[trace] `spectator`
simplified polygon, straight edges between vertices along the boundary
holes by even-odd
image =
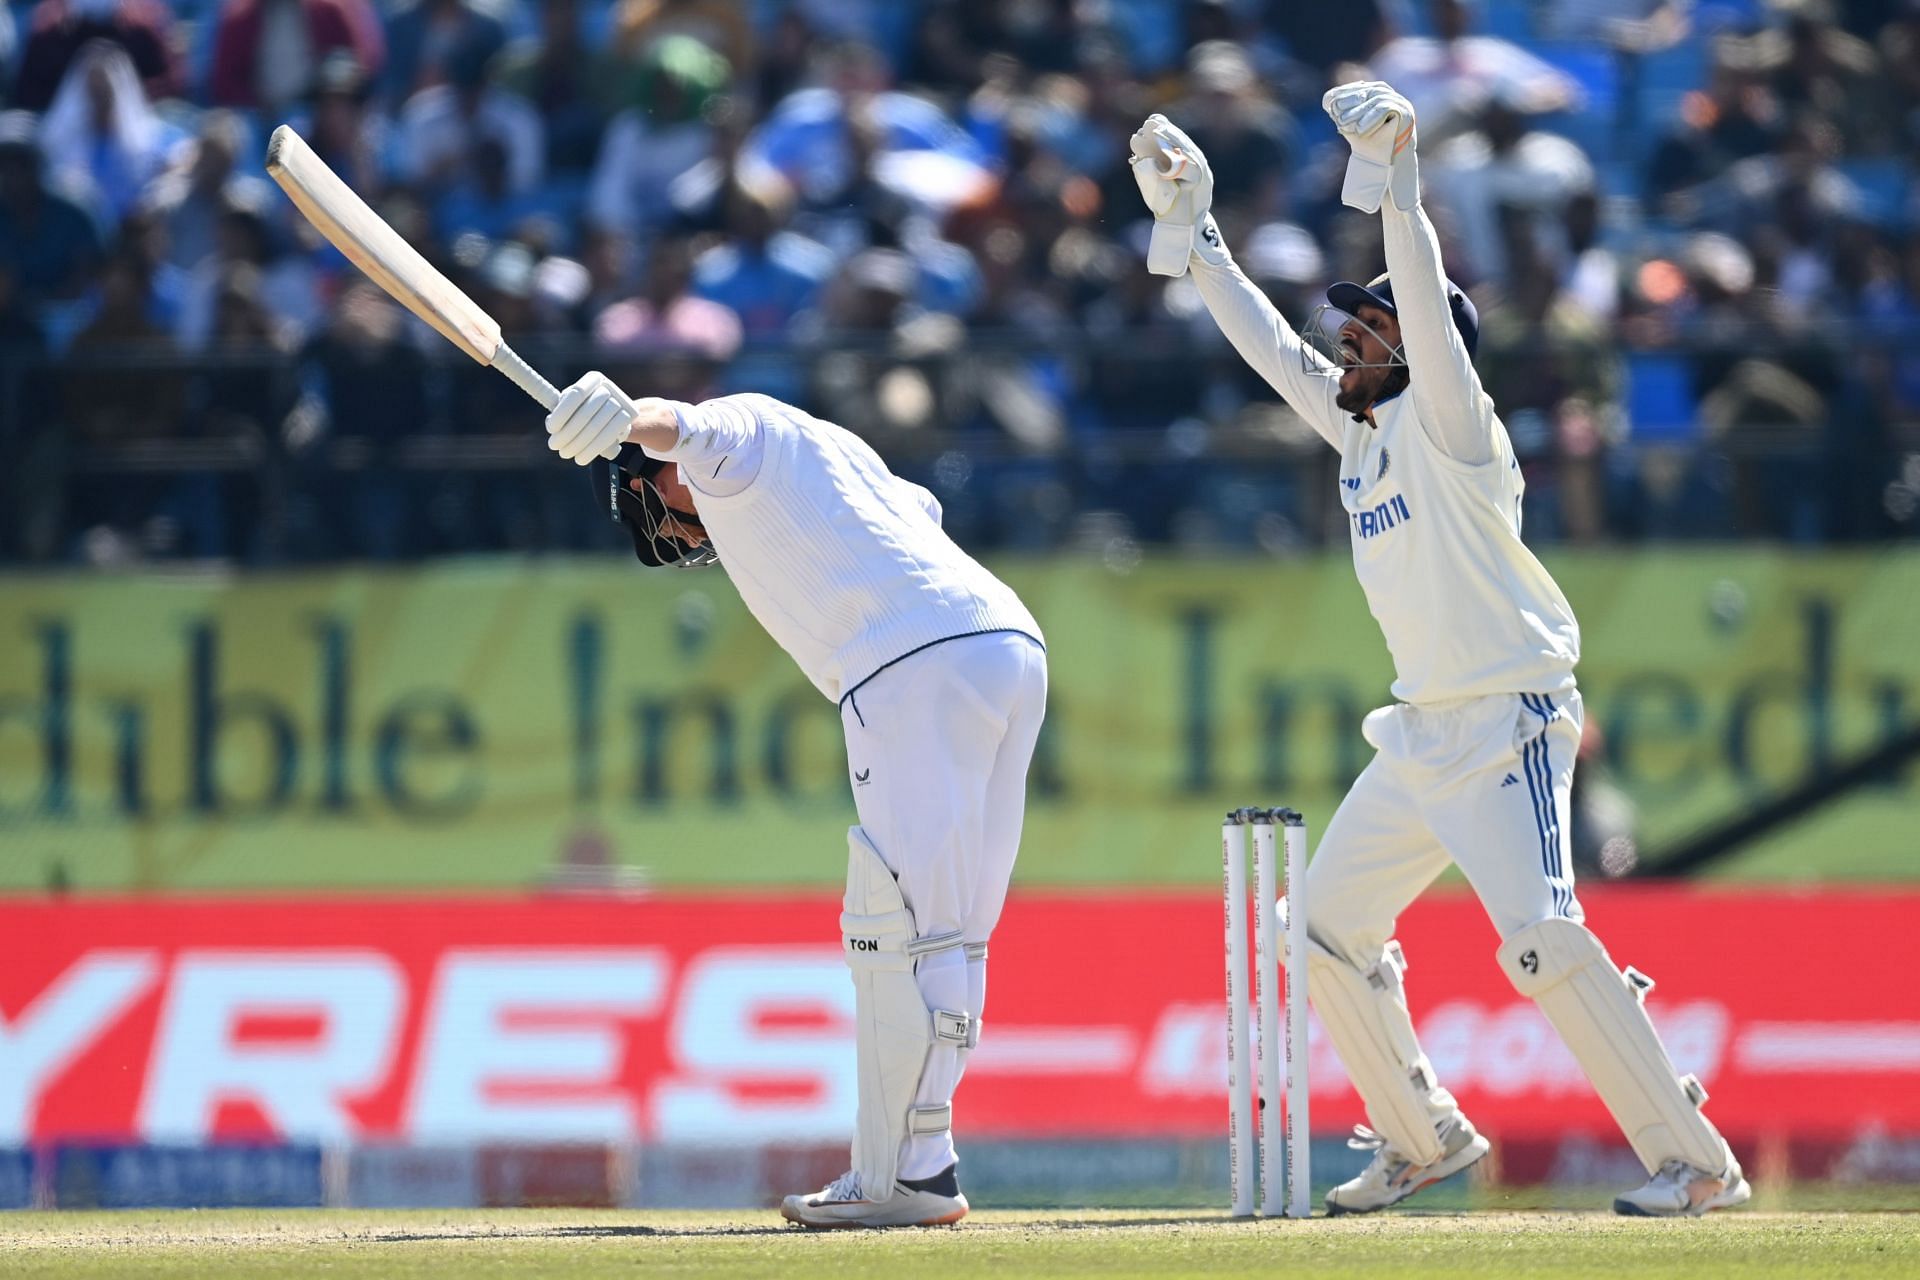
[[[272,194],[266,179],[235,170],[245,125],[229,111],[212,111],[202,118],[198,137],[181,150],[180,161],[150,186],[144,204],[165,231],[166,261],[179,270],[190,270],[215,251],[218,223],[227,208],[239,201],[266,208]]]
[[[293,539],[324,554],[391,559],[416,546],[408,490],[398,472],[384,467],[350,473],[319,464],[327,455],[316,447],[332,438],[364,443],[376,452],[423,430],[433,418],[424,358],[408,336],[406,314],[372,283],[357,279],[347,285],[326,324],[303,351],[300,382],[308,391],[294,417],[293,448],[315,454],[291,471],[302,498],[294,504]]]
[[[774,175],[798,193],[803,205],[816,208],[836,206],[863,177],[868,159],[874,178],[918,203],[943,210],[961,202],[990,181],[986,157],[978,145],[938,106],[909,94],[885,90],[886,67],[871,48],[847,44],[836,50],[823,67],[823,83],[791,93],[746,140],[740,159],[741,172],[757,182]]]
[[[1386,43],[1392,31],[1387,8],[1380,0],[1344,0],[1339,4],[1304,4],[1294,0],[1266,0],[1262,25],[1283,42],[1291,59],[1315,71],[1314,88],[1309,91],[1316,104],[1320,93],[1334,84],[1333,69],[1343,63],[1367,64]]]
[[[980,86],[984,78],[983,65],[997,38],[994,9],[962,0],[932,0],[921,8],[905,70],[910,80],[942,94],[968,94]],[[798,23],[800,17],[790,9],[787,16]]]
[[[427,407],[425,365],[418,347],[409,339],[407,315],[376,286],[362,279],[348,284],[321,329],[305,347],[302,383],[313,391],[307,437],[294,443],[307,446],[323,435],[364,437],[373,440],[397,440],[420,431],[431,417]]]
[[[82,49],[72,64],[42,124],[40,138],[46,161],[55,178],[86,194],[107,226],[116,225],[134,206],[151,180],[160,173],[179,135],[154,112],[126,51],[118,45],[99,40]]]
[[[1557,217],[1571,199],[1593,191],[1595,177],[1591,163],[1576,144],[1558,135],[1530,128],[1526,118],[1507,101],[1497,100],[1483,108],[1475,131],[1457,135],[1428,151],[1431,159],[1422,172],[1437,202],[1454,214],[1465,262],[1462,273],[1474,278],[1507,278],[1500,222],[1501,207],[1542,211]]]
[[[477,141],[467,175],[432,201],[432,217],[437,242],[452,245],[464,235],[478,235],[490,241],[537,233],[550,248],[570,250],[569,233],[552,215],[551,202],[539,189],[519,194],[510,188],[506,150],[498,138],[487,136]]]
[[[503,49],[507,38],[503,24],[479,5],[466,0],[412,0],[391,17],[386,28],[388,59],[383,92],[390,103],[399,104],[421,91],[441,85],[451,78],[454,63],[458,58],[486,60]]]
[[[1802,187],[1818,218],[1838,220],[1857,218],[1863,209],[1860,188],[1836,165],[1843,143],[1832,123],[1816,116],[1803,116],[1791,121],[1776,149],[1737,162],[1710,181],[1668,200],[1677,218],[1691,224],[1713,226],[1754,239],[1777,220],[1783,192],[1790,187]]]
[[[265,348],[288,350],[295,345],[288,340],[294,336],[265,298],[262,273],[251,263],[233,263],[225,267],[216,285],[214,315],[210,344],[213,349],[250,350]]]
[[[468,286],[476,302],[499,324],[503,338],[537,364],[537,350],[525,340],[541,331],[537,291],[538,259],[527,246],[510,241],[491,246],[480,262]],[[538,410],[512,382],[471,364],[455,367],[451,422],[459,433],[524,437],[531,423],[537,427]]]
[[[404,177],[423,191],[476,180],[477,143],[483,136],[497,140],[507,157],[507,188],[515,194],[533,193],[544,173],[544,134],[539,117],[527,102],[492,83],[488,67],[498,46],[483,32],[475,30],[447,57],[447,81],[422,90],[407,102],[400,115],[401,166]]]
[[[261,206],[245,202],[245,197],[232,192],[217,225],[215,252],[197,264],[189,274],[175,336],[183,349],[201,351],[213,342],[219,321],[222,290],[238,267],[251,267],[257,281],[253,289],[295,339],[318,324],[322,313],[315,270],[305,257],[274,253],[270,224]]]
[[[11,9],[4,5],[0,5],[0,101],[5,101],[10,90],[16,57],[19,51],[17,29]]]
[[[1899,135],[1899,124],[1877,52],[1871,43],[1836,26],[1827,0],[1780,0],[1779,7],[1789,14],[1784,27],[1770,27],[1735,43],[1735,54],[1768,83],[1790,114],[1816,113],[1836,123],[1851,154],[1885,153]]]
[[[645,65],[656,43],[675,36],[690,38],[719,53],[729,68],[743,70],[754,64],[754,31],[744,8],[734,0],[620,0],[613,20],[613,45],[617,58],[635,65]]]
[[[691,293],[691,258],[686,241],[663,237],[653,245],[643,291],[637,296],[608,306],[593,322],[594,341],[601,350],[626,355],[661,352],[691,352],[717,364],[730,359],[740,346],[743,335],[740,319],[726,306]]]
[[[1715,58],[1707,88],[1688,92],[1681,101],[1677,126],[1662,139],[1650,156],[1646,185],[1647,193],[1668,216],[1687,217],[1691,197],[1678,195],[1723,173],[1731,164],[1761,154],[1777,146],[1785,124],[1778,98],[1741,59],[1722,55]]]
[[[147,280],[148,317],[153,325],[170,333],[175,330],[188,290],[189,273],[170,260],[170,245],[166,226],[154,209],[144,207],[129,215],[120,226],[117,252],[131,257],[137,261]],[[234,198],[265,198],[245,183],[236,185]]]
[[[514,42],[503,55],[497,78],[503,88],[530,103],[538,112],[545,128],[545,144],[549,168],[558,173],[583,173],[593,168],[613,96],[608,83],[615,76],[609,57],[586,46],[577,0],[549,0],[539,6],[540,28],[537,36]]]
[[[23,302],[32,307],[76,296],[86,288],[101,257],[101,242],[93,222],[77,205],[54,192],[45,181],[36,120],[29,112],[0,113],[0,268],[9,269]]]
[[[747,337],[778,335],[797,314],[813,305],[834,264],[831,254],[817,243],[784,228],[791,210],[791,194],[778,182],[751,185],[742,180],[735,185],[727,203],[727,235],[724,241],[701,254],[694,263],[694,295],[725,305],[738,316]]]
[[[354,54],[341,51],[328,56],[319,66],[308,111],[292,121],[316,152],[347,184],[368,201],[377,201],[388,188],[387,160],[393,132],[389,118],[372,103],[371,79]]]
[[[27,307],[23,306],[11,267],[0,262],[0,365],[10,356],[17,357],[24,353],[37,353],[45,347],[45,335]]]
[[[607,129],[594,170],[587,205],[588,218],[601,230],[641,236],[672,221],[674,184],[712,154],[717,134],[710,117],[732,75],[726,59],[690,36],[668,35],[649,45],[640,74],[634,78],[632,104],[615,116]]]
[[[1908,3],[1903,13],[1879,32],[1876,43],[1881,62],[1888,74],[1889,86],[1894,99],[1893,114],[1899,124],[1898,145],[1905,145],[1909,155],[1920,150],[1920,4]]]
[[[1625,53],[1640,54],[1671,48],[1690,33],[1692,0],[1553,0],[1538,9],[1538,35],[1557,42],[1600,44]]]
[[[97,367],[82,361],[67,377],[65,403],[74,429],[82,439],[102,443],[170,435],[177,429],[182,399],[182,379],[179,370]],[[150,281],[144,262],[133,253],[116,253],[102,274],[99,306],[92,320],[74,337],[70,350],[75,355],[125,356],[129,348],[146,351],[163,350],[172,345],[169,335],[149,318]]]
[[[821,298],[819,336],[825,338],[834,335],[887,335],[911,316],[911,303],[918,289],[918,269],[910,257],[896,249],[868,249],[853,256],[832,279]]]
[[[370,74],[377,74],[385,58],[385,43],[379,20],[368,0],[228,0],[214,36],[209,92],[214,105],[264,109],[275,117],[309,96],[315,86],[318,69],[330,54],[346,53]]]
[[[1369,62],[1368,77],[1388,81],[1412,103],[1418,116],[1423,149],[1471,126],[1488,103],[1497,96],[1519,112],[1535,114],[1571,109],[1581,104],[1582,94],[1576,81],[1528,51],[1499,37],[1467,34],[1470,15],[1466,0],[1431,0],[1431,16],[1435,36],[1400,36],[1388,42]]]
[[[1215,176],[1215,201],[1227,207],[1254,200],[1260,216],[1277,212],[1279,201],[1269,189],[1284,173],[1289,158],[1287,135],[1291,126],[1285,111],[1265,96],[1246,50],[1226,41],[1210,41],[1197,46],[1189,54],[1187,79],[1188,95],[1173,108],[1172,118],[1186,122],[1187,131],[1209,159]]]
[[[1482,313],[1482,382],[1497,404],[1529,481],[1527,518],[1548,535],[1582,543],[1599,539],[1604,527],[1605,446],[1620,432],[1620,371],[1608,329],[1561,288],[1555,262],[1532,213],[1521,207],[1503,204],[1497,213],[1510,270]]]
[[[81,49],[94,40],[104,40],[124,47],[131,60],[150,100],[157,101],[177,95],[182,85],[175,53],[175,27],[171,8],[160,0],[43,0],[32,9],[28,34],[14,91],[14,106],[39,113],[48,109],[72,62]]]
[[[762,104],[778,103],[803,86],[817,51],[817,35],[798,7],[787,7],[778,17],[766,42],[753,79],[753,99]]]
[[[1562,272],[1561,284],[1568,302],[1595,320],[1611,324],[1619,312],[1621,266],[1616,253],[1601,240],[1600,203],[1596,192],[1589,190],[1575,193],[1566,203],[1563,228],[1566,244],[1566,264]]]

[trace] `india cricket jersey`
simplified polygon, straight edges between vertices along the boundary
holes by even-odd
[[[1580,636],[1572,610],[1552,578],[1520,539],[1523,480],[1509,442],[1452,323],[1433,233],[1424,220],[1389,206],[1382,217],[1404,354],[1411,376],[1408,390],[1374,406],[1371,425],[1336,405],[1341,369],[1307,346],[1214,238],[1202,237],[1190,262],[1197,289],[1235,348],[1342,457],[1339,482],[1358,577],[1396,665],[1392,694],[1403,703],[1427,704],[1498,693],[1551,693],[1573,688]]]
[[[1406,703],[1430,703],[1497,693],[1560,691],[1572,687],[1580,637],[1573,613],[1556,584],[1520,538],[1523,480],[1504,430],[1497,431],[1493,459],[1469,464],[1447,456],[1427,434],[1412,396],[1404,393],[1374,408],[1374,425],[1349,420],[1344,434],[1339,482],[1357,575],[1395,663],[1394,697]]]

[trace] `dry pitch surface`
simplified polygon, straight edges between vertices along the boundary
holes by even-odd
[[[1153,1210],[979,1212],[959,1228],[887,1233],[809,1233],[775,1224],[772,1214],[611,1211],[334,1211],[330,1210],[0,1214],[0,1277],[419,1277],[509,1276],[578,1279],[647,1275],[873,1278],[1074,1276],[1133,1277],[1312,1275],[1316,1279],[1415,1275],[1427,1280],[1544,1275],[1605,1277],[1920,1276],[1920,1213],[1733,1213],[1701,1221],[1626,1220],[1599,1214],[1527,1213],[1416,1214],[1299,1222],[1243,1223],[1204,1213]]]

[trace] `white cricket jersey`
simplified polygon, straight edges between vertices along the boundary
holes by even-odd
[[[691,406],[675,404],[682,436],[672,449],[648,452],[678,462],[712,546],[751,613],[828,698],[838,701],[877,671],[916,650],[960,636],[1013,630],[1044,644],[1040,628],[1015,593],[964,552],[941,528],[939,503],[928,490],[896,476],[860,437],[768,396],[742,393]]]
[[[1382,210],[1386,254],[1411,382],[1405,392],[1373,408],[1374,425],[1356,421],[1334,403],[1341,371],[1306,345],[1214,240],[1203,240],[1190,261],[1197,287],[1234,348],[1341,454],[1340,483],[1357,575],[1395,663],[1394,698],[1424,705],[1496,693],[1551,693],[1573,688],[1580,630],[1559,587],[1520,538],[1523,480],[1507,436],[1452,322],[1434,232],[1419,209],[1398,211],[1389,200]]]
[[[1356,573],[1395,663],[1392,695],[1400,701],[1421,704],[1497,693],[1556,692],[1573,687],[1579,640],[1574,614],[1553,580],[1520,538],[1523,479],[1503,429],[1499,431],[1492,459],[1467,464],[1444,453],[1421,425],[1413,396],[1404,393],[1374,408],[1375,427],[1349,419],[1341,447],[1340,482]]]

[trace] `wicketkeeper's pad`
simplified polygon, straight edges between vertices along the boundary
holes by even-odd
[[[1506,939],[1497,952],[1500,965],[1520,993],[1533,998],[1575,1057],[1649,1173],[1675,1158],[1718,1177],[1733,1161],[1724,1139],[1700,1111],[1707,1095],[1695,1076],[1678,1076],[1642,1003],[1653,982],[1633,969],[1616,969],[1599,940],[1581,924],[1562,918],[1549,918],[1528,926]]]
[[[1430,1063],[1419,1047],[1407,1005],[1403,979],[1405,960],[1397,943],[1388,943],[1377,962],[1362,971],[1309,938],[1308,949],[1309,993],[1319,1016],[1366,1107],[1370,1126],[1413,1163],[1425,1166],[1441,1159],[1444,1152],[1437,1134],[1438,1125],[1457,1108],[1451,1095],[1438,1086]]]

